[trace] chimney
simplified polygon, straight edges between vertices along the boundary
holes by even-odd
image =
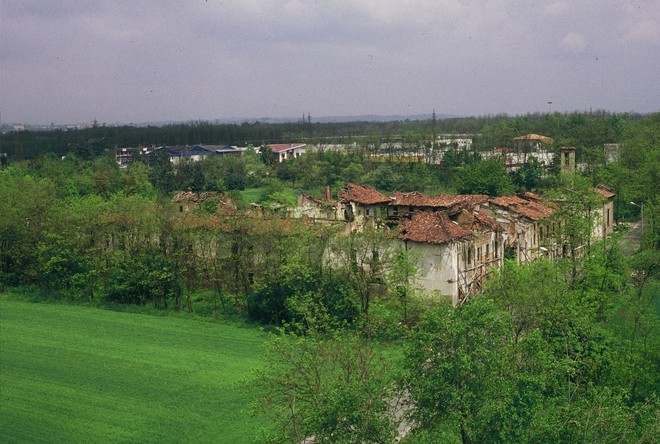
[[[330,186],[328,185],[325,190],[325,198],[327,201],[331,201],[332,199],[332,192]]]

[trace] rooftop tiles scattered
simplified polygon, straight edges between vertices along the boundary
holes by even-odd
[[[386,203],[390,202],[390,198],[371,187],[364,185],[360,185],[349,182],[339,191],[338,196],[341,201],[354,202],[366,205],[371,205],[381,203]]]
[[[490,202],[496,205],[507,209],[534,221],[542,220],[550,216],[555,210],[549,206],[542,204],[542,199],[538,196],[534,195],[534,199],[530,197],[526,198],[519,196],[502,196],[490,199]]]
[[[459,240],[467,239],[471,237],[470,232],[451,220],[445,213],[434,213],[420,212],[414,214],[411,219],[402,221],[399,227],[399,234],[402,239],[416,242],[441,244]]]

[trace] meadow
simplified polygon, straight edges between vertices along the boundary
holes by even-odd
[[[266,336],[254,328],[181,318],[162,317],[97,309],[88,307],[22,302],[0,298],[0,442],[215,442],[238,443],[253,442],[261,424],[259,419],[245,413],[251,398],[239,381],[250,376],[250,370],[261,365],[262,345]]]

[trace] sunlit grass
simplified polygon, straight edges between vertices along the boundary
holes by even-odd
[[[250,398],[237,384],[253,368],[259,366],[264,336],[258,330],[187,319],[157,317],[72,306],[19,302],[0,299],[0,442],[253,442],[259,421],[244,414]]]
[[[264,193],[264,188],[250,188],[240,191],[240,194],[244,201],[249,204],[252,203],[256,203],[260,201]]]

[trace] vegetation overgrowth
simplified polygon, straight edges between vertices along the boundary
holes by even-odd
[[[127,128],[120,142],[121,129],[99,127],[79,132],[2,135],[2,146],[9,149],[0,169],[0,290],[31,289],[52,299],[99,306],[149,307],[156,313],[185,312],[214,319],[241,318],[282,328],[267,348],[266,364],[257,371],[262,384],[253,384],[254,410],[269,421],[260,439],[269,442],[297,442],[314,435],[317,442],[390,442],[404,425],[410,442],[652,442],[658,434],[658,399],[660,202],[657,186],[660,163],[660,114],[645,116],[576,113],[438,121],[368,124],[279,126],[251,124],[225,127],[203,123],[157,128]],[[643,219],[631,256],[623,255],[616,238],[591,244],[582,259],[526,264],[506,263],[482,294],[458,309],[429,300],[415,284],[415,256],[389,250],[386,230],[371,230],[339,236],[342,226],[311,224],[283,217],[300,189],[320,197],[327,185],[335,189],[347,181],[369,184],[384,192],[404,191],[481,193],[495,195],[527,190],[550,196],[579,193],[578,203],[589,204],[586,190],[602,182],[616,189],[615,214],[617,221]],[[280,163],[249,148],[241,158],[213,158],[174,165],[164,156],[137,157],[126,169],[119,169],[109,150],[112,145],[214,143],[224,134],[233,134],[222,141],[261,144],[282,138],[342,143],[353,148],[344,152],[321,151]],[[563,145],[574,145],[584,170],[568,179],[551,170],[545,176],[531,160],[513,175],[495,158],[480,160],[479,152],[510,143],[513,137],[530,132],[552,136],[554,153]],[[428,148],[429,134],[456,131],[478,133],[472,152],[450,151],[441,164],[407,162],[401,152]],[[16,347],[8,350],[9,362],[47,374],[54,360],[25,354]],[[578,217],[583,208],[566,204],[560,210],[573,234],[584,232]],[[175,190],[212,193],[200,205],[171,201]],[[56,418],[52,405],[20,404],[19,392],[5,410],[35,409]],[[602,143],[619,143],[618,160],[606,162]],[[55,382],[76,379],[71,369],[54,367]],[[212,360],[222,353],[207,340],[198,352]],[[260,346],[251,342],[235,356],[255,356]],[[34,331],[25,331],[25,341],[44,339]],[[77,310],[39,304],[34,310]],[[20,440],[23,432],[10,428],[9,438]],[[223,374],[211,372],[215,384],[223,384]],[[195,329],[220,328],[194,322]],[[13,303],[3,302],[10,320]],[[102,373],[89,355],[88,366]],[[89,412],[76,412],[76,418],[88,418]],[[180,390],[181,399],[197,394]],[[131,336],[140,339],[140,325]],[[89,390],[99,390],[89,378]]]

